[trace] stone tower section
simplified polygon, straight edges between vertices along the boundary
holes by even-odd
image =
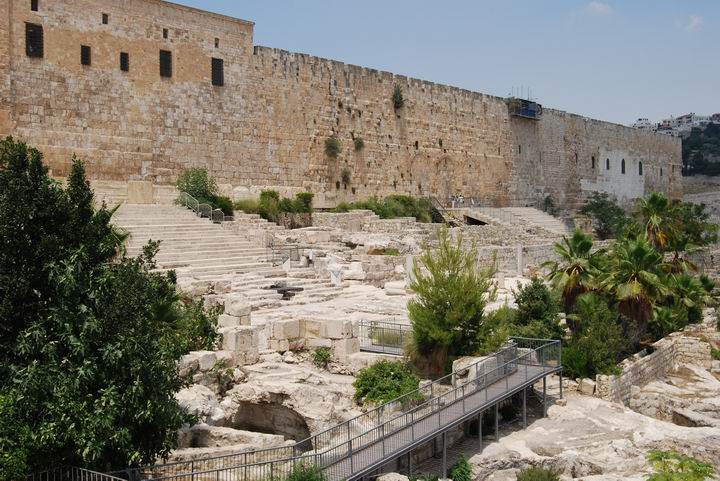
[[[91,178],[121,181],[140,179],[169,184],[187,167],[204,167],[239,197],[269,187],[287,192],[312,190],[319,206],[331,206],[341,201],[392,194],[432,195],[442,200],[458,194],[491,205],[538,205],[547,194],[564,203],[577,203],[591,190],[603,190],[628,199],[654,189],[676,194],[680,169],[680,141],[549,109],[537,120],[511,116],[506,99],[302,54],[253,45],[253,23],[154,0],[0,0],[0,135],[12,134],[43,150],[54,175],[66,176],[73,153],[86,160]],[[27,54],[28,31],[42,31],[42,56]],[[326,156],[325,143],[330,137],[340,142],[339,155]],[[396,84],[402,89],[405,104],[397,109],[391,101]],[[613,168],[604,171],[606,158]],[[625,158],[626,174],[619,172]]]

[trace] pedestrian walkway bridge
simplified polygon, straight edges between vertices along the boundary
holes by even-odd
[[[454,372],[414,391],[292,445],[266,449],[118,471],[109,474],[130,480],[183,481],[242,481],[283,480],[299,465],[315,466],[322,470],[328,481],[355,480],[368,475],[385,465],[440,436],[445,450],[445,433],[463,423],[480,417],[487,409],[496,409],[500,402],[519,392],[524,393],[535,383],[554,373],[561,373],[561,346],[559,341],[512,338],[502,349],[460,371]]]

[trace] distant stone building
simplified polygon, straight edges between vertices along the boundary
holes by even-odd
[[[483,94],[311,56],[253,45],[253,23],[155,0],[0,0],[0,135],[12,134],[42,149],[54,175],[66,176],[73,152],[85,159],[92,178],[112,180],[143,179],[170,184],[185,167],[205,167],[240,196],[256,186],[315,191],[320,206],[361,197],[399,193],[445,197],[460,195],[491,205],[533,205],[550,195],[560,204],[576,205],[589,190],[607,191],[627,200],[655,190],[680,195],[680,140],[580,116]],[[325,154],[325,141],[332,136],[340,140],[341,152],[336,158]],[[391,99],[395,84],[402,86],[405,103],[396,110]],[[355,148],[354,139],[362,138],[364,148]]]

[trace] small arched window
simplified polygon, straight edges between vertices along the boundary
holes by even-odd
[[[664,176],[663,175],[663,169],[661,166],[660,171],[660,177]]]
[[[593,155],[591,158],[591,168],[594,169],[595,169],[595,158]]]
[[[578,161],[578,154],[576,151],[574,155],[575,157],[575,162],[577,165]]]
[[[626,172],[626,166],[625,159],[622,159],[621,162],[621,174],[625,174]]]
[[[643,174],[643,165],[641,161],[640,161],[638,165],[638,173],[641,177]]]
[[[606,158],[606,170],[610,170],[610,163],[609,158]]]

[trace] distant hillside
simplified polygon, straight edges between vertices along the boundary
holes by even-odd
[[[693,128],[689,135],[683,138],[682,143],[683,175],[696,175],[700,174],[711,175],[720,175],[720,124],[716,123],[712,123],[703,128]]]

